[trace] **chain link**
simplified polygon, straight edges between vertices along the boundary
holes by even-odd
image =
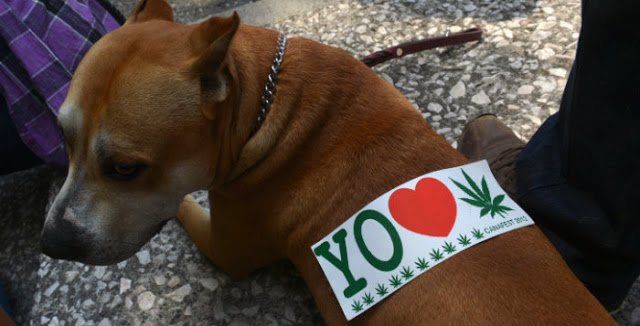
[[[253,132],[255,134],[266,118],[266,116],[270,109],[276,90],[276,86],[278,79],[278,75],[283,58],[287,42],[287,38],[285,34],[280,34],[275,58],[269,72],[264,90],[261,99],[261,105],[258,113],[257,122]]]

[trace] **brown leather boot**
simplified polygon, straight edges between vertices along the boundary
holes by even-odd
[[[526,144],[516,136],[511,129],[498,120],[496,116],[492,114],[486,114],[477,117],[468,123],[465,127],[460,137],[458,144],[458,150],[470,160],[475,161],[485,159],[487,160],[495,177],[498,182],[512,199],[517,192],[516,183],[516,158],[524,146]]]

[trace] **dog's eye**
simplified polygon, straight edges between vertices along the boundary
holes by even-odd
[[[106,175],[114,179],[119,180],[130,180],[138,176],[146,166],[143,164],[113,164],[109,170],[111,171],[106,171]]]

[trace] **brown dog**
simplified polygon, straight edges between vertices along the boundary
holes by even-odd
[[[261,267],[285,258],[291,259],[307,283],[327,324],[346,324],[346,320],[310,247],[375,197],[401,183],[427,172],[468,163],[465,158],[434,133],[403,95],[346,52],[302,38],[290,39],[286,49],[273,104],[263,124],[257,124],[265,80],[271,67],[279,34],[272,30],[239,25],[239,17],[213,18],[192,26],[174,24],[170,6],[162,0],[142,0],[123,27],[105,36],[90,50],[78,68],[59,116],[70,158],[69,174],[48,215],[43,232],[43,250],[51,256],[97,264],[112,264],[133,255],[179,209],[179,219],[202,252],[233,278],[240,278]],[[525,227],[476,246],[422,275],[378,305],[353,320],[354,324],[384,325],[453,324],[614,324],[608,315],[566,266],[559,255],[536,227]],[[184,194],[207,187],[214,208],[210,214],[187,196],[180,206]]]

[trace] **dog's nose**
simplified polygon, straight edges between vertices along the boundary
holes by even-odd
[[[77,260],[84,255],[85,250],[79,240],[78,231],[69,223],[64,223],[63,221],[62,225],[51,227],[45,226],[41,236],[41,249],[44,254],[54,259]]]

